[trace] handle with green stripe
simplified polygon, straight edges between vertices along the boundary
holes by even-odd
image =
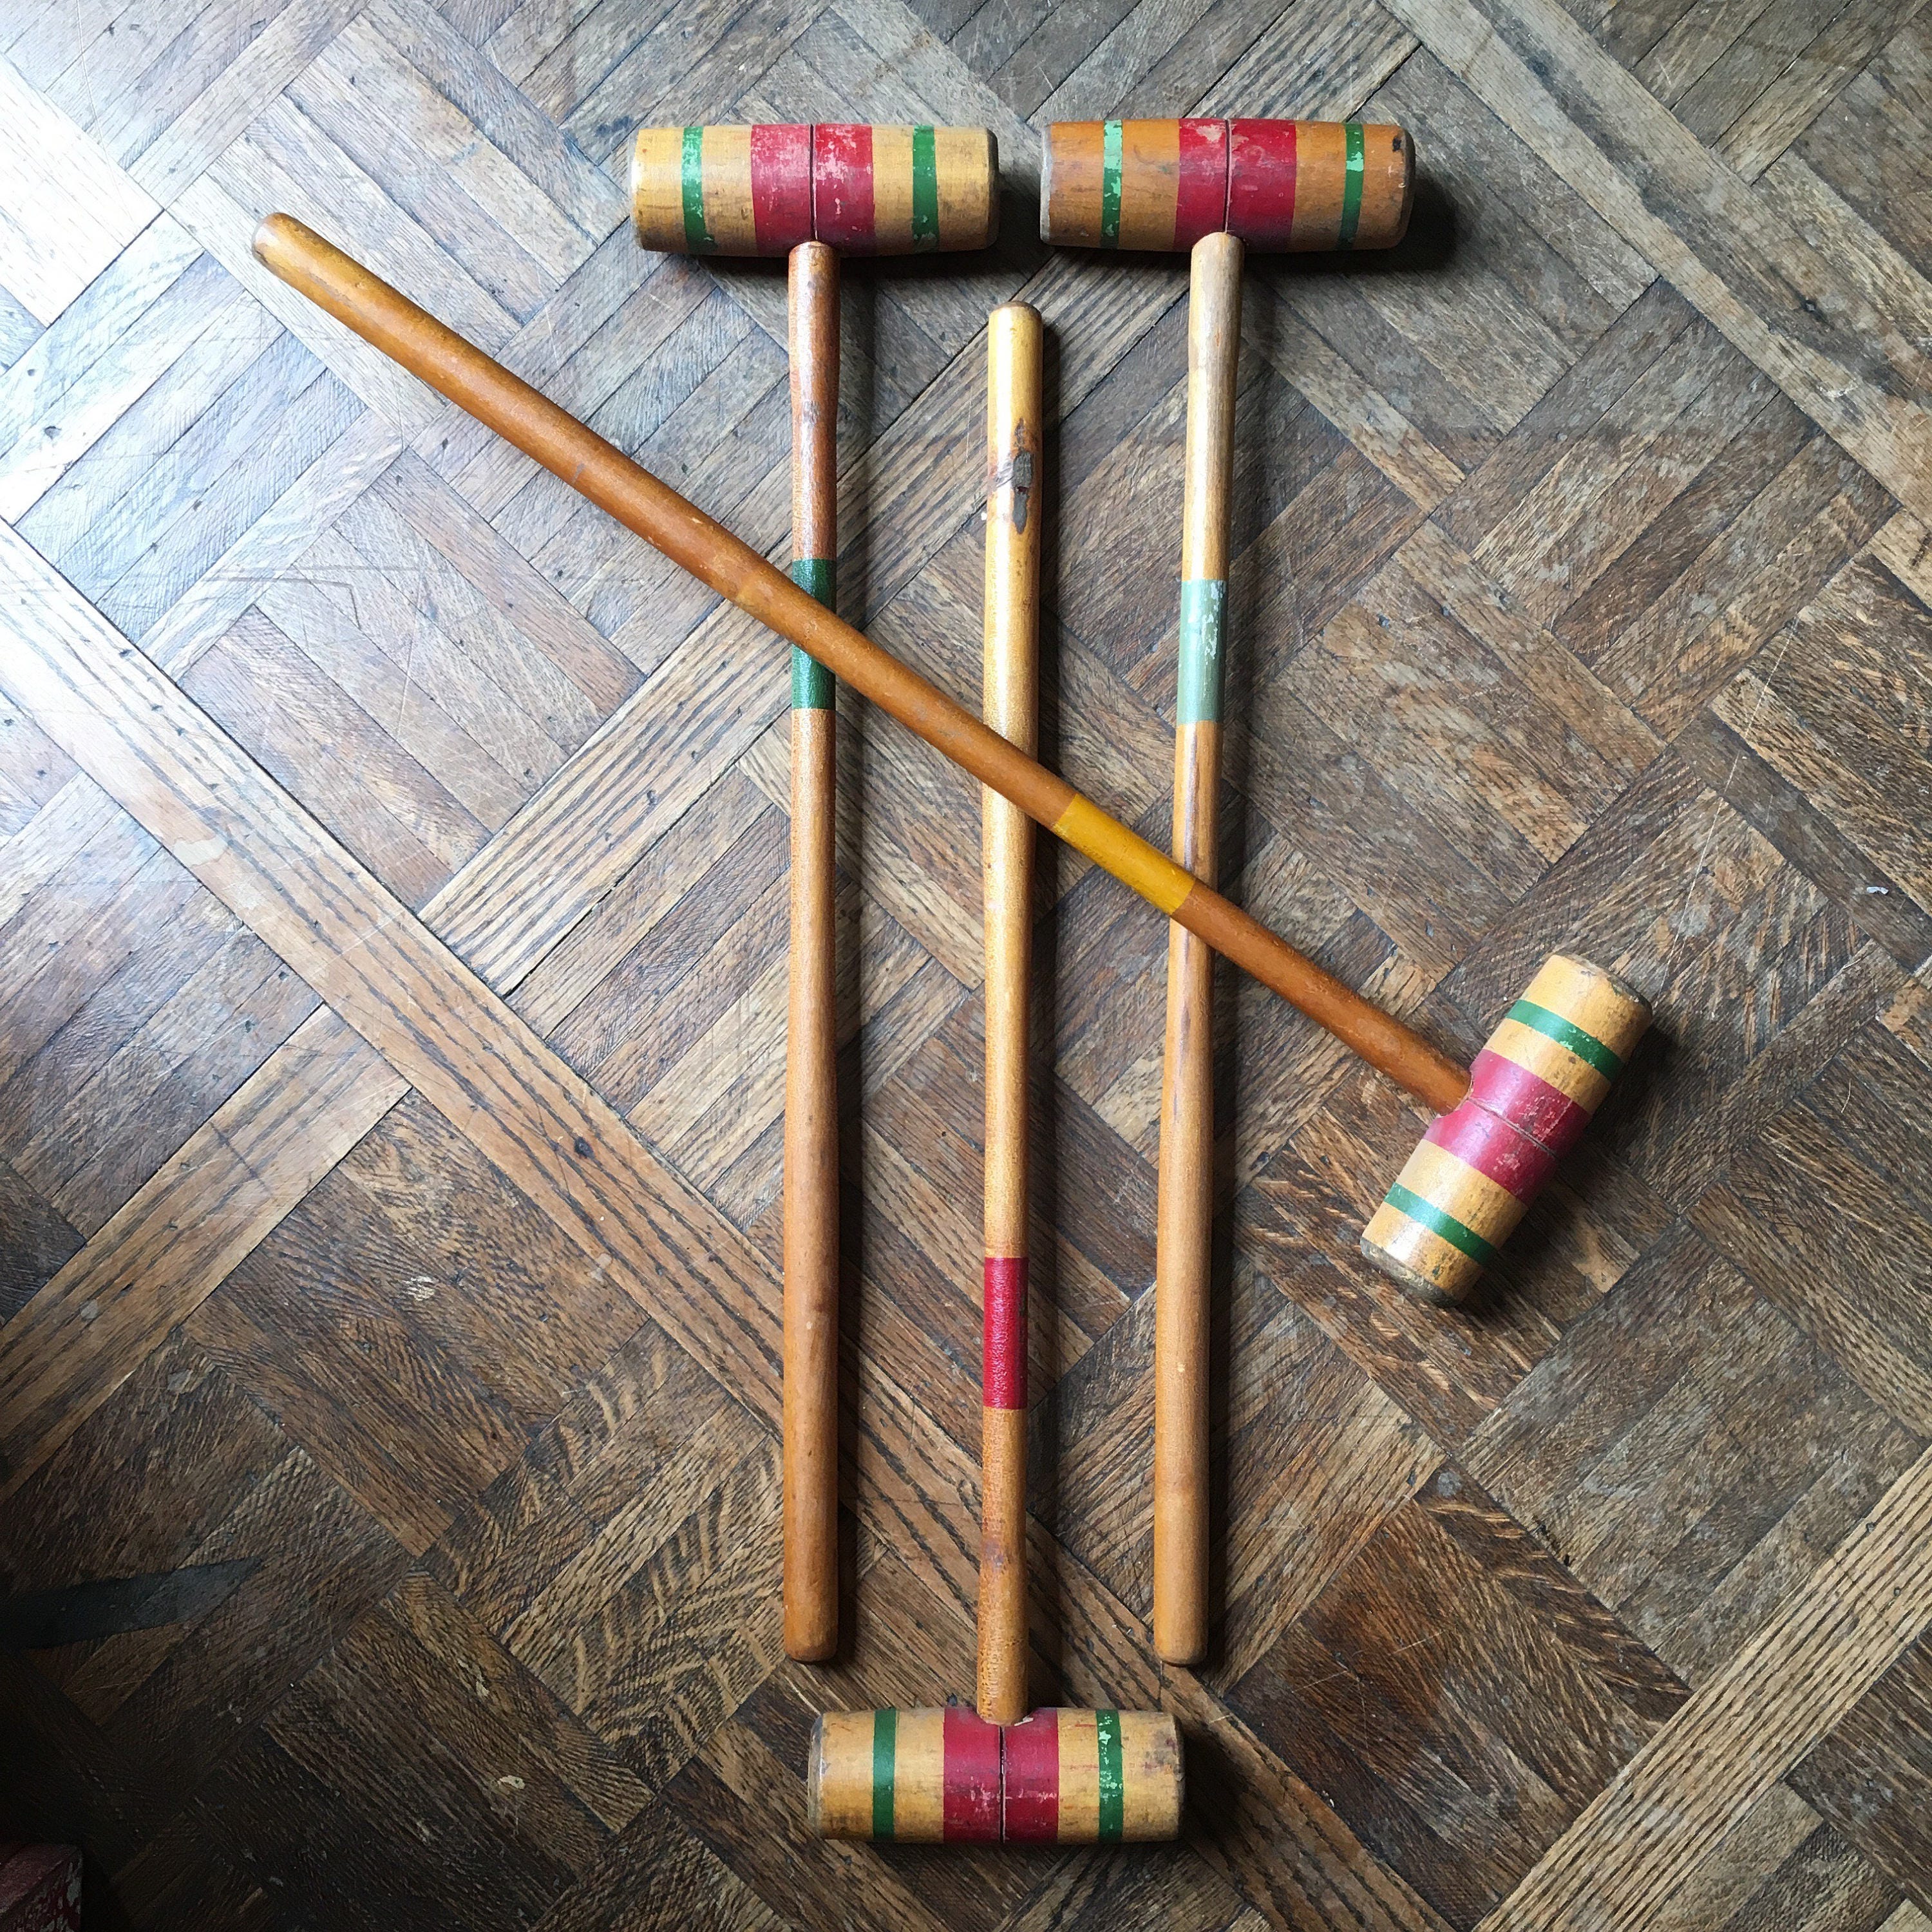
[[[839,1255],[836,1007],[836,718],[832,674],[795,646],[791,652],[790,920],[784,1156],[784,1612],[787,1652],[796,1659],[823,1661],[837,1646],[837,1328]],[[838,258],[826,244],[806,241],[790,257],[789,322],[793,425],[794,580],[828,609],[832,605],[836,539],[836,428],[838,380]]]

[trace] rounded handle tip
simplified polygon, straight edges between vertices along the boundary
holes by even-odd
[[[252,250],[259,259],[270,253],[289,229],[297,225],[292,217],[280,212],[269,213],[262,218],[256,227],[251,241]]]
[[[265,216],[258,224],[251,238],[251,251],[257,260],[276,273],[292,256],[308,252],[322,243],[322,238],[300,220],[285,212],[273,212]]]

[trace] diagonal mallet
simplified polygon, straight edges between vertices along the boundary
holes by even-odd
[[[1390,1194],[1391,1210],[1429,1238],[1402,1252],[1372,1222],[1364,1250],[1412,1290],[1442,1300],[1465,1294],[1551,1168],[1586,1126],[1648,1024],[1648,1008],[1636,990],[1588,962],[1553,955],[1476,1059],[1475,1081],[1412,1029],[1354,992],[811,597],[743,542],[597,434],[298,220],[278,213],[257,228],[254,252],[272,273],[576,490],[724,598],[793,643],[951,760],[1270,988],[1440,1115]]]

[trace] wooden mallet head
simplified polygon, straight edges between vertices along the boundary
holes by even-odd
[[[1187,250],[1208,234],[1230,232],[1253,250],[1298,251],[1390,248],[1402,240],[1413,196],[1414,142],[1405,130],[1393,124],[1288,121],[1183,119],[1050,124],[1046,132],[1042,172],[1041,238],[1050,244],[1148,250]]]
[[[785,255],[802,242],[816,239],[844,254],[890,255],[983,248],[995,238],[998,212],[997,152],[993,135],[985,128],[765,124],[640,129],[634,141],[631,184],[633,218],[640,246],[664,252],[746,256]]]
[[[988,1723],[963,1705],[929,1708],[826,1713],[815,1722],[808,1769],[807,1811],[809,1828],[828,1838],[926,1842],[1114,1843],[1170,1840],[1178,1836],[1184,1793],[1180,1742],[1176,1720],[1166,1712],[1045,1708],[1005,1726]]]
[[[1580,958],[1559,953],[1546,960],[1474,1060],[1468,1098],[1433,1123],[1363,1233],[1364,1256],[1414,1294],[1432,1302],[1454,1304],[1466,1295],[1563,1155],[1578,1138],[1650,1023],[1650,1008],[1642,996],[1610,974]]]

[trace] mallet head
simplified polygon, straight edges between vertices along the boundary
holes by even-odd
[[[1468,1097],[1433,1123],[1360,1238],[1364,1256],[1418,1297],[1441,1304],[1459,1302],[1474,1285],[1562,1155],[1575,1143],[1649,1024],[1650,1008],[1642,996],[1610,974],[1574,956],[1558,954],[1546,960],[1472,1064]]]
[[[1400,241],[1406,229],[1413,194],[1414,141],[1400,126],[1285,120],[1182,120],[1051,123],[1046,130],[1042,167],[1041,238],[1052,244],[1150,250],[1187,250],[1206,235],[1226,231],[1255,250],[1303,251],[1388,248]]]
[[[750,256],[782,255],[814,238],[848,254],[894,254],[982,248],[995,238],[998,210],[997,152],[993,135],[984,128],[764,124],[640,129],[634,145],[631,183],[633,218],[640,246],[665,252]]]
[[[814,1723],[808,1772],[808,1826],[824,1838],[934,1842],[1120,1842],[1170,1840],[1178,1836],[1184,1792],[1180,1739],[1174,1718],[1165,1712],[1046,1708],[1004,1727],[986,1722],[965,1706],[932,1708],[827,1712]]]

